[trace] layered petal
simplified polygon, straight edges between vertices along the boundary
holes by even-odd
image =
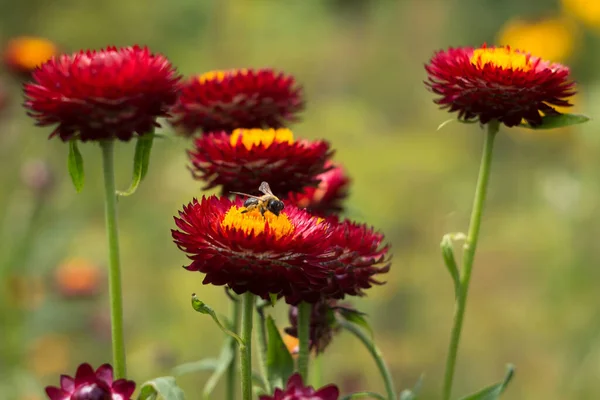
[[[198,131],[223,131],[230,132],[238,128],[279,128],[297,120],[297,115],[305,106],[301,87],[297,85],[294,77],[269,69],[238,69],[240,70],[216,71],[189,78],[182,86],[177,104],[172,110],[174,117],[170,122],[186,135],[191,135]]]
[[[187,254],[191,261],[185,268],[191,271],[199,271],[205,274],[204,284],[227,285],[237,293],[251,292],[266,299],[272,294],[277,294],[291,304],[297,304],[301,301],[313,303],[325,297],[338,299],[348,295],[364,295],[364,290],[378,283],[374,276],[389,271],[389,264],[387,260],[388,247],[383,244],[384,236],[365,226],[331,218],[324,220],[292,206],[287,207],[277,216],[267,211],[263,216],[256,210],[249,212],[244,208],[242,199],[231,200],[212,196],[199,201],[195,199],[181,210],[175,220],[178,230],[172,230],[173,238],[178,247]]]
[[[567,99],[575,94],[574,83],[570,79],[569,69],[562,65],[543,60],[528,53],[506,47],[484,47],[476,49],[468,47],[450,49],[436,53],[425,68],[428,74],[427,87],[439,97],[434,102],[450,112],[458,112],[458,118],[465,121],[476,120],[483,124],[496,119],[508,127],[518,125],[524,120],[534,127],[542,123],[542,115],[557,114],[552,106],[572,106]]]
[[[259,400],[339,400],[339,389],[334,385],[328,385],[316,390],[311,386],[305,386],[301,376],[297,372],[289,378],[285,390],[277,389],[275,390],[272,396],[268,395],[263,395],[259,397]]]
[[[32,75],[32,82],[26,84],[24,89],[26,98],[24,105],[29,115],[35,119],[38,126],[46,126],[57,125],[51,136],[59,136],[64,142],[75,138],[82,141],[111,139],[130,140],[136,133],[142,135],[149,132],[158,125],[157,118],[168,116],[168,110],[176,101],[180,77],[173,66],[164,56],[151,53],[148,48],[135,46],[123,48],[110,47],[99,51],[82,51],[73,54],[54,57],[34,71]]]
[[[193,176],[197,179],[206,182],[205,189],[221,186],[223,195],[233,191],[248,193],[254,193],[262,181],[268,181],[274,194],[284,195],[290,192],[299,192],[310,186],[316,186],[319,182],[317,176],[327,170],[326,163],[333,153],[326,141],[295,140],[292,132],[287,129],[237,129],[230,136],[225,132],[212,133],[203,135],[195,140],[194,147],[188,154],[192,164],[191,169]]]

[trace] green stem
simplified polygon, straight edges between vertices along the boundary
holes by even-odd
[[[499,128],[499,123],[495,120],[488,123],[487,130],[474,199],[468,234],[463,249],[463,263],[461,273],[459,290],[457,296],[454,320],[446,363],[443,392],[443,400],[449,400],[451,395],[457,356],[460,339],[466,306],[469,287],[475,254],[487,190],[491,167],[494,140]]]
[[[371,339],[365,332],[355,325],[345,320],[341,319],[338,321],[341,326],[356,336],[363,344],[367,349],[375,361],[382,377],[384,381],[388,400],[395,400],[397,396],[391,374],[382,356],[381,352]]]
[[[318,354],[313,361],[313,368],[311,368],[311,378],[309,381],[313,387],[318,388],[322,386],[323,364],[323,356]]]
[[[266,365],[267,353],[267,343],[266,324],[264,314],[264,310],[257,311],[257,322],[258,324],[257,335],[259,350],[259,367],[264,380],[265,388],[266,393],[271,393],[271,389],[268,372]]]
[[[126,360],[123,330],[123,308],[120,265],[116,201],[116,193],[114,171],[114,141],[110,140],[101,142],[103,165],[105,197],[105,219],[109,251],[109,290],[112,340],[113,364],[115,379],[126,378]]]
[[[233,357],[227,370],[226,381],[226,400],[235,400],[236,396],[237,357],[237,349],[238,343],[234,340],[230,340],[233,352]],[[239,335],[241,306],[241,299],[232,300],[231,313],[231,324],[230,329],[235,333]]]
[[[244,344],[240,346],[241,381],[242,393],[242,400],[252,400],[252,367],[251,354],[252,340],[253,314],[255,301],[255,297],[251,292],[246,292],[242,297],[242,309],[241,336],[244,342]]]
[[[310,303],[302,302],[297,306],[298,310],[297,324],[298,328],[299,349],[297,365],[298,371],[303,378],[304,382],[308,382],[308,377],[310,349],[310,321],[312,306]]]

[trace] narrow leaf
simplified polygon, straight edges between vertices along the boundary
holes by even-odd
[[[136,190],[140,183],[145,177],[148,171],[152,147],[155,134],[151,132],[137,138],[134,158],[133,173],[132,180],[129,188],[123,192],[119,191],[116,193],[120,196],[131,196]]]
[[[421,375],[415,384],[413,388],[414,389],[408,389],[404,390],[400,393],[399,400],[416,400],[421,389],[424,377],[424,375]]]
[[[77,192],[81,192],[84,185],[84,170],[83,159],[78,147],[76,139],[69,142],[68,169],[72,182]]]
[[[373,341],[374,333],[369,323],[366,318],[366,314],[350,308],[338,307],[336,309],[345,320],[361,327],[368,331]]]
[[[343,400],[349,400],[366,398],[369,399],[385,400],[387,399],[383,396],[377,393],[371,392],[356,392],[358,393],[353,393],[345,396],[340,399]]]
[[[177,385],[174,377],[168,376],[166,377],[160,377],[147,382],[142,385],[138,399],[139,400],[153,399],[176,400],[184,400],[185,398],[183,392]]]
[[[455,297],[458,297],[461,285],[459,272],[456,261],[454,256],[453,245],[453,233],[444,235],[440,244],[445,265],[453,281],[454,285]]]
[[[172,374],[175,376],[179,376],[191,373],[199,372],[204,371],[211,371],[215,370],[218,364],[219,360],[214,358],[209,358],[197,361],[185,363],[177,366],[172,369]]]
[[[570,126],[587,122],[591,119],[585,115],[573,114],[550,114],[552,115],[547,115],[542,118],[542,124],[537,126],[533,127],[526,123],[519,125],[528,129],[539,130],[544,130]]]
[[[224,333],[228,335],[234,339],[238,342],[240,346],[244,346],[244,341],[235,333],[226,328],[220,321],[217,316],[213,309],[197,298],[196,294],[193,292],[191,302],[193,307],[195,311],[205,314],[210,315],[214,321]]]
[[[268,378],[271,388],[283,388],[284,384],[291,375],[292,375],[294,367],[294,361],[282,338],[272,317],[268,316],[266,321],[267,329],[267,358],[266,363]]]
[[[206,383],[203,390],[203,395],[205,399],[209,399],[212,392],[216,386],[220,379],[227,369],[231,363],[234,358],[234,349],[232,345],[234,340],[232,337],[228,336],[224,343],[220,353],[216,367],[213,373]]]
[[[502,394],[513,377],[515,370],[515,365],[509,364],[503,381],[497,384],[490,386],[479,391],[474,394],[461,398],[461,400],[495,400],[499,399],[501,394]]]

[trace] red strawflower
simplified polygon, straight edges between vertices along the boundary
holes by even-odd
[[[379,283],[373,276],[388,271],[390,266],[387,259],[388,247],[382,245],[384,237],[365,226],[346,221],[341,222],[332,217],[325,220],[289,205],[277,216],[267,211],[263,217],[257,209],[246,213],[242,199],[231,200],[212,196],[199,201],[195,199],[181,210],[175,221],[179,230],[171,230],[176,245],[193,261],[185,268],[190,271],[200,271],[206,275],[202,284],[227,285],[238,294],[249,291],[265,299],[269,299],[269,294],[277,294],[289,304],[295,305],[302,301],[313,303],[323,298],[342,298],[346,295],[364,295],[363,290]]]
[[[262,181],[268,182],[275,195],[301,191],[307,186],[316,186],[319,182],[317,175],[326,171],[325,163],[333,154],[327,141],[294,140],[292,131],[283,129],[236,129],[230,136],[225,132],[211,133],[201,136],[195,140],[194,149],[188,152],[192,165],[192,173],[194,177],[207,183],[203,190],[222,185],[222,195],[234,191],[254,194]]]
[[[445,51],[437,52],[426,67],[429,76],[426,84],[433,93],[442,96],[434,102],[450,112],[458,111],[458,118],[465,121],[476,120],[483,124],[495,119],[509,127],[519,125],[524,119],[532,126],[540,125],[542,121],[541,111],[544,115],[557,114],[552,106],[572,106],[566,99],[575,94],[574,83],[569,78],[569,69],[559,64],[543,60],[528,53],[507,47],[487,47],[480,48],[451,48]]]
[[[337,300],[331,299],[322,299],[312,305],[310,321],[310,349],[315,350],[317,354],[322,353],[330,343],[335,333],[339,331],[340,327],[335,318],[335,314],[337,307]],[[295,306],[290,306],[288,315],[289,321],[291,326],[284,329],[285,333],[296,338],[298,337],[298,308]]]
[[[79,366],[77,370],[74,378],[66,375],[61,375],[60,380],[60,387],[48,386],[45,390],[50,400],[130,400],[136,386],[134,382],[126,379],[113,380],[113,369],[111,365],[105,364],[99,367],[95,372],[89,364],[85,363]]]
[[[3,57],[5,65],[11,70],[16,73],[19,77],[28,78],[33,70],[59,53],[58,46],[53,42],[47,39],[39,37],[21,36],[9,40],[4,51]]]
[[[278,128],[297,120],[297,115],[305,106],[301,87],[297,86],[294,77],[269,69],[239,69],[241,70],[215,71],[192,77],[182,86],[177,104],[172,111],[174,117],[171,122],[174,126],[179,127],[185,135],[191,135],[200,130],[205,132],[216,131],[225,131],[230,132],[238,128]]]
[[[38,127],[59,124],[49,137],[57,135],[64,141],[78,139],[82,141],[112,139],[117,138],[124,141],[130,140],[136,134],[143,135],[159,125],[156,121],[158,117],[168,116],[167,110],[176,102],[179,78],[175,69],[164,56],[151,53],[148,48],[135,46],[118,49],[112,46],[100,51],[85,51],[53,58],[34,71],[32,75],[33,82],[25,84],[26,106],[29,115],[36,119]]]
[[[348,187],[351,181],[341,166],[328,161],[325,165],[325,168],[332,168],[316,177],[320,182],[317,187],[312,186],[304,188],[301,193],[290,192],[286,201],[300,208],[305,208],[313,214],[321,216],[336,215],[343,211],[342,201],[348,196]]]
[[[312,386],[305,386],[300,374],[296,373],[290,377],[284,390],[277,388],[272,396],[266,395],[259,396],[259,400],[339,400],[339,389],[333,384],[325,386],[316,391]]]

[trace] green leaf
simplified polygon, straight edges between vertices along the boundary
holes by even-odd
[[[234,339],[232,337],[228,336],[224,343],[220,353],[216,367],[213,373],[206,383],[203,390],[203,395],[205,399],[209,399],[212,392],[216,386],[223,374],[224,374],[234,358],[235,352],[235,348],[231,345],[234,343]]]
[[[447,234],[443,236],[443,237],[440,245],[445,266],[450,274],[454,284],[455,297],[458,297],[461,285],[460,280],[460,276],[456,261],[454,256],[453,245],[453,241],[455,238],[455,234]]]
[[[416,400],[421,389],[424,377],[424,375],[421,375],[415,384],[413,388],[414,389],[408,389],[404,390],[400,393],[399,400]]]
[[[445,121],[440,124],[437,128],[438,131],[445,127],[447,125],[452,122],[457,122],[465,124],[471,124],[479,122],[476,120],[472,120],[464,121],[466,120],[457,119],[453,118]]]
[[[216,369],[218,364],[219,360],[214,358],[208,358],[197,361],[185,363],[177,366],[173,368],[171,372],[175,376],[179,376],[191,373],[199,372],[204,371],[212,371]]]
[[[154,138],[156,135],[152,132],[151,132],[137,138],[134,159],[133,174],[131,183],[129,188],[123,192],[119,191],[116,193],[120,196],[130,196],[136,191],[140,183],[145,177],[148,171],[152,147]]]
[[[461,398],[461,400],[494,400],[499,399],[501,395],[513,377],[515,370],[515,365],[509,364],[503,381],[498,384],[492,385],[479,391],[474,394]]]
[[[537,130],[544,130],[557,128],[570,126],[587,122],[591,119],[585,115],[573,114],[552,114],[542,117],[542,124],[534,127],[526,123],[522,123],[520,126],[530,129]]]
[[[292,375],[294,368],[294,361],[278,330],[272,317],[268,316],[266,321],[267,329],[267,358],[266,363],[268,378],[271,388],[283,388],[286,381]]]
[[[387,399],[383,396],[377,393],[371,392],[357,392],[345,396],[340,399],[343,400],[349,400],[365,398],[372,399],[382,400],[386,400]]]
[[[274,307],[278,299],[278,294],[270,293],[269,296],[271,306],[273,306]]]
[[[77,140],[71,140],[69,143],[68,166],[68,170],[72,181],[75,188],[77,192],[81,192],[84,185],[84,170],[83,159],[77,145]]]
[[[165,377],[160,377],[144,383],[141,387],[140,393],[137,400],[144,400],[148,399],[153,400],[157,399],[172,400],[184,400],[185,398],[183,392],[177,385],[174,377],[169,376]]]
[[[196,294],[193,292],[191,302],[193,307],[195,311],[205,314],[210,315],[214,321],[223,332],[231,337],[236,340],[241,347],[245,344],[243,339],[241,338],[235,333],[226,328],[220,321],[212,308],[197,298]]]
[[[371,337],[372,341],[374,337],[374,333],[369,323],[365,318],[366,314],[353,309],[346,308],[342,307],[335,308],[343,318],[348,321],[363,328],[368,331]]]

